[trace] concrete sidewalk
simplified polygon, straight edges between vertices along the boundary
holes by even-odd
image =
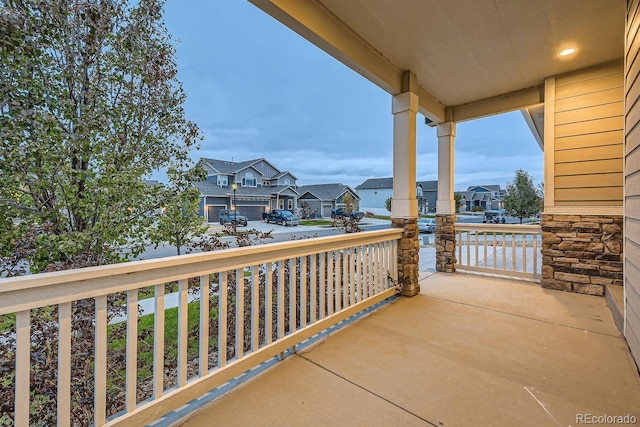
[[[604,298],[547,290],[528,283],[468,275],[434,273],[421,280],[421,294],[413,298],[399,298],[328,336],[316,344],[276,364],[222,397],[202,407],[174,425],[207,426],[212,424],[278,426],[286,425],[449,426],[563,426],[579,424],[581,414],[640,417],[640,379],[625,342],[616,328]]]

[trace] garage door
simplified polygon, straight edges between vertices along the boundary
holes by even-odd
[[[219,214],[221,210],[225,208],[225,206],[219,206],[208,205],[207,207],[206,205],[207,217],[207,221],[210,223],[215,223],[219,222]]]
[[[256,220],[262,220],[262,214],[265,210],[265,206],[237,206],[239,213],[247,217],[247,219],[251,221]]]

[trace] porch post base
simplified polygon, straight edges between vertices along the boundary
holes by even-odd
[[[436,271],[451,273],[455,272],[456,257],[455,254],[456,245],[455,236],[455,230],[456,214],[436,214],[436,233],[435,237],[436,255]]]
[[[415,296],[420,292],[420,288],[418,280],[419,274],[419,246],[417,218],[392,218],[392,228],[401,228],[404,230],[398,246],[398,281],[401,288],[400,295],[411,297]]]

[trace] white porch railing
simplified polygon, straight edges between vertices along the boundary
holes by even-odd
[[[57,371],[57,425],[72,424],[72,410],[78,403],[73,399],[78,359],[72,352],[72,340],[95,336],[92,353],[87,355],[85,375],[92,378],[93,402],[89,403],[95,425],[143,425],[177,408],[327,328],[393,295],[397,276],[397,242],[403,230],[391,229],[263,245],[212,252],[0,280],[0,314],[6,319],[15,314],[15,330],[11,333],[15,352],[15,426],[30,425],[30,408],[38,391],[31,388],[32,362],[36,332],[32,326],[33,316],[46,310],[51,313],[56,332],[47,341],[58,356],[49,368]],[[114,379],[117,375],[112,362],[113,311],[117,307],[126,308],[126,321],[121,323],[126,340],[120,391]],[[152,332],[141,331],[138,300],[153,297]],[[169,311],[165,306],[165,293],[178,289],[177,331],[167,331]],[[88,323],[91,333],[74,326],[80,300],[87,301],[93,317]],[[146,334],[152,336],[152,360],[149,367],[140,357]],[[177,354],[175,373],[169,378],[165,359],[172,350]],[[123,401],[117,413],[107,404],[114,399],[109,393],[119,393]],[[198,301],[188,302],[189,292],[198,294]],[[177,333],[177,342],[171,345],[167,337]],[[140,390],[143,381],[147,381],[147,396]]]
[[[466,224],[456,223],[456,241],[457,251],[456,270],[465,271],[477,271],[507,276],[513,276],[538,281],[541,276],[541,247],[541,229],[539,225],[487,224]]]

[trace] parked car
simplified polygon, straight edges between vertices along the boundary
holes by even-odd
[[[434,218],[419,218],[418,221],[418,228],[420,233],[435,233],[435,229],[436,223]]]
[[[485,211],[483,219],[483,223],[493,223],[497,224],[502,223],[500,224],[505,224],[506,220],[505,218],[504,211]]]
[[[364,217],[364,213],[359,211],[352,211],[350,215],[347,215],[343,208],[339,208],[337,209],[333,209],[331,212],[331,217],[332,219],[349,217],[351,219],[360,219]]]
[[[268,223],[272,222],[286,226],[290,224],[294,226],[299,226],[300,218],[296,215],[287,210],[281,210],[277,209],[279,210],[274,210],[269,213],[264,212],[262,215],[263,219]]]
[[[237,211],[229,209],[223,209],[220,211],[219,218],[220,224],[223,225],[226,223],[230,223],[238,225],[246,226],[248,222],[247,217],[238,213]]]

